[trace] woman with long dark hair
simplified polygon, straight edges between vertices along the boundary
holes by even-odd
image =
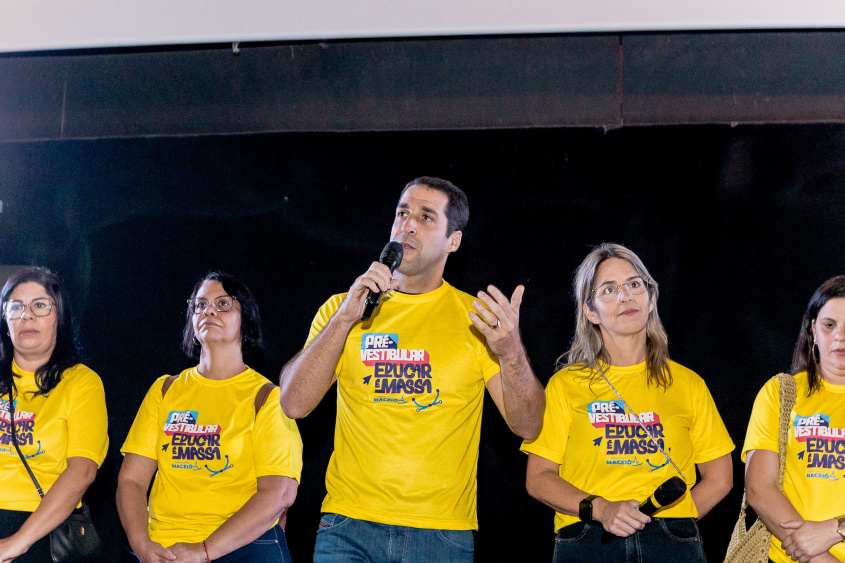
[[[189,357],[199,356],[199,364],[174,376],[163,376],[153,384],[141,406],[122,449],[125,458],[119,475],[117,497],[118,511],[133,552],[144,563],[175,560],[201,562],[290,562],[283,528],[288,510],[296,496],[302,465],[302,445],[297,426],[281,412],[278,388],[245,364],[244,360],[261,347],[262,339],[258,306],[248,288],[234,277],[223,273],[210,273],[196,284],[188,302],[182,348]],[[148,503],[146,495],[152,480],[153,484]]]
[[[83,494],[94,479],[108,448],[107,417],[103,385],[96,373],[80,363],[79,350],[75,339],[71,312],[60,278],[45,268],[31,267],[18,272],[10,277],[0,293],[2,316],[0,320],[0,480],[2,487],[0,498],[0,561],[33,562],[52,562],[48,534],[66,519],[79,504]],[[42,500],[12,441],[12,423],[19,448],[45,493]],[[14,421],[10,420],[10,406],[14,406]]]
[[[576,270],[574,284],[577,317],[576,334],[560,368],[547,385],[543,430],[537,439],[524,442],[522,449],[528,453],[527,487],[529,494],[555,509],[555,562],[633,561],[669,562],[705,560],[695,519],[704,516],[728,493],[732,485],[731,452],[734,447],[705,384],[698,375],[668,358],[668,339],[657,312],[658,285],[639,258],[628,248],[613,243],[595,247]],[[661,484],[676,476],[678,498],[652,519],[638,508]],[[696,468],[701,472],[701,481],[696,485]]]
[[[845,561],[845,486],[838,482],[845,477],[845,337],[845,276],[837,276],[826,281],[816,290],[805,311],[793,356],[791,372],[795,380],[796,402],[790,414],[783,491],[778,488],[779,461],[778,454],[778,421],[780,410],[780,385],[776,379],[768,380],[755,400],[743,450],[743,459],[746,464],[745,484],[748,501],[773,535],[768,556],[777,563],[794,561],[818,563]]]

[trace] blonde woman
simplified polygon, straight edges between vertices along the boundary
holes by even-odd
[[[628,248],[615,244],[603,244],[593,249],[576,271],[574,284],[577,312],[576,333],[562,369],[552,377],[546,389],[546,409],[540,437],[523,443],[522,450],[528,453],[527,486],[529,494],[555,510],[555,562],[643,560],[653,562],[706,561],[695,520],[707,514],[732,488],[731,452],[734,447],[705,384],[697,374],[668,359],[667,337],[657,312],[658,287],[640,259]],[[653,519],[639,510],[639,506],[664,482],[677,475],[686,483],[687,492]],[[703,478],[696,485],[696,467]]]

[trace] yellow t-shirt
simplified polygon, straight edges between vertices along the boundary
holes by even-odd
[[[845,512],[845,485],[837,482],[845,477],[845,386],[832,385],[822,381],[822,389],[809,396],[806,371],[795,375],[796,391],[796,404],[790,416],[783,493],[802,517],[807,520],[821,521],[840,516]],[[780,411],[779,382],[772,378],[762,388],[755,400],[742,453],[743,463],[749,450],[760,449],[778,452],[779,415]],[[793,560],[786,555],[778,539],[772,536],[769,558],[778,563],[789,563]],[[841,561],[845,561],[845,543],[838,543],[829,551]]]
[[[354,324],[337,365],[338,389],[335,447],[326,474],[327,495],[321,510],[375,522],[413,527],[456,530],[477,529],[476,502],[476,476],[483,397],[486,382],[500,370],[497,360],[469,319],[473,298],[444,282],[436,291],[415,295],[392,292],[384,297],[380,307],[369,321]],[[315,317],[306,346],[313,341],[339,307],[345,295],[336,295],[326,302]]]
[[[543,429],[536,440],[523,442],[522,451],[534,454],[560,465],[559,476],[589,494],[597,494],[610,501],[629,500],[645,501],[662,482],[679,475],[604,380],[600,378],[589,381],[590,371],[567,368],[555,373],[547,386]],[[696,480],[695,464],[714,460],[732,451],[734,446],[705,383],[697,374],[679,364],[669,361],[674,383],[666,390],[647,385],[645,362],[629,367],[610,366],[605,374],[684,475],[689,492]],[[659,512],[660,517],[696,517],[698,512],[688,491],[677,503]],[[579,521],[578,517],[555,513],[555,531]]]
[[[68,457],[83,457],[93,460],[99,466],[105,458],[108,446],[107,426],[108,422],[103,385],[97,374],[81,363],[66,370],[57,386],[46,396],[33,394],[38,391],[34,373],[22,371],[13,361],[12,372],[20,377],[15,380],[18,391],[15,401],[16,432],[21,450],[45,494],[66,468]],[[11,441],[9,404],[7,395],[0,403],[0,480],[4,491],[0,495],[0,509],[32,512],[39,506],[40,498]]]
[[[254,403],[257,392],[268,380],[250,368],[234,377],[220,381],[204,378],[195,367],[183,371],[170,387],[162,400],[162,386],[166,376],[159,378],[149,389],[120,452],[135,454],[158,460],[158,469],[149,500],[149,530],[151,539],[166,546],[179,542],[197,542],[205,539],[249,500],[257,490],[257,477],[272,475],[286,476],[299,481],[302,467],[302,443],[296,423],[284,416],[280,408],[278,387],[271,392],[256,417]]]

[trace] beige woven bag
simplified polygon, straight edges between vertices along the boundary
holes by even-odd
[[[746,530],[746,512],[748,505],[744,491],[740,514],[732,534],[724,563],[767,563],[771,538],[771,533],[759,517],[752,526]],[[779,468],[778,488],[782,491],[784,476],[788,431],[791,413],[796,401],[796,391],[794,377],[783,373],[776,376],[780,385],[779,441],[778,446]]]

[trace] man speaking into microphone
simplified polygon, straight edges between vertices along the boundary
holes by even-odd
[[[317,406],[335,380],[339,383],[334,450],[326,474],[327,491],[315,549],[314,562],[356,560],[385,561],[389,558],[408,562],[473,561],[473,531],[476,527],[476,474],[484,388],[488,391],[513,433],[530,440],[540,433],[545,403],[543,389],[530,367],[519,333],[519,314],[524,288],[519,285],[509,298],[493,285],[473,297],[452,287],[442,277],[448,256],[459,248],[469,213],[466,195],[449,181],[423,176],[406,184],[396,209],[390,239],[402,245],[402,258],[392,275],[386,259],[374,262],[352,285],[347,293],[333,296],[318,310],[304,349],[287,364],[280,375],[281,407],[290,418],[303,418]],[[380,303],[370,314],[364,314],[368,297],[382,292]]]

